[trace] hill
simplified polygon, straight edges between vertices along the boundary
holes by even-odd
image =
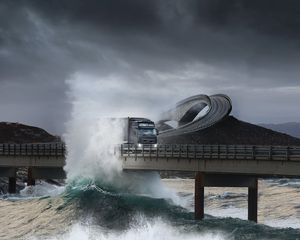
[[[46,131],[40,128],[26,125],[18,123],[0,122],[0,143],[35,143],[40,142],[38,143],[47,142],[56,142],[61,141],[59,137],[51,135]]]
[[[289,123],[275,124],[259,124],[260,126],[276,131],[288,134],[295,137],[300,138],[300,123],[296,122],[287,122]]]
[[[300,139],[291,136],[283,133],[278,132],[256,125],[247,122],[241,121],[232,116],[228,116],[227,118],[211,127],[194,133],[186,134],[174,137],[165,137],[159,136],[158,140],[159,143],[172,144],[178,143],[179,144],[230,144],[253,145],[296,145],[300,146]]]

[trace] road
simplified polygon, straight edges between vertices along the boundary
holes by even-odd
[[[217,123],[222,120],[229,115],[232,109],[231,101],[229,97],[223,94],[217,94],[212,96],[202,95],[198,95],[190,97],[181,101],[176,104],[176,107],[165,112],[161,116],[161,120],[157,122],[157,126],[160,131],[160,137],[167,137],[179,135],[188,133],[195,132],[205,129]],[[177,122],[177,127],[172,127],[167,123],[170,121]]]

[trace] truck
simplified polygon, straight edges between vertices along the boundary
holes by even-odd
[[[158,131],[155,127],[155,126],[154,122],[146,118],[130,117],[126,117],[128,118],[123,118],[124,123],[124,131],[123,135],[124,137],[123,139],[124,143],[133,144],[137,144],[139,148],[140,147],[144,144],[148,144],[153,146],[156,147],[157,145],[157,139]]]

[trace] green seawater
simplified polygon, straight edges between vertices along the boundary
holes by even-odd
[[[300,239],[300,229],[286,228],[276,228],[243,220],[232,218],[218,218],[207,215],[203,221],[195,221],[193,213],[184,208],[175,205],[168,199],[162,199],[152,198],[149,196],[132,194],[125,189],[117,189],[108,185],[86,179],[82,179],[68,185],[62,197],[66,206],[70,205],[75,209],[78,220],[86,226],[100,227],[95,231],[106,232],[106,237],[96,238],[87,238],[90,239],[111,239],[110,233],[116,233],[121,238],[131,231],[146,231],[144,226],[148,224],[157,225],[162,224],[174,229],[171,231],[163,232],[164,225],[158,236],[161,239],[168,239],[173,233],[187,239],[196,239],[204,236],[204,239],[232,239],[236,240],[251,239],[282,239],[293,240]],[[178,237],[173,236],[175,240]],[[153,239],[148,235],[149,239]],[[141,235],[133,235],[138,237]]]

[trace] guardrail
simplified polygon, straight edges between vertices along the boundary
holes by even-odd
[[[295,161],[300,161],[300,147],[294,146],[266,146],[244,145],[158,145],[155,147],[152,145],[145,145],[140,146],[133,144],[122,144],[120,147],[120,151],[121,157],[132,157],[139,158],[137,157],[154,158],[171,158],[202,159],[219,159],[254,160]]]
[[[31,144],[0,144],[0,156],[65,156],[66,150],[65,144],[63,143],[33,143]]]

